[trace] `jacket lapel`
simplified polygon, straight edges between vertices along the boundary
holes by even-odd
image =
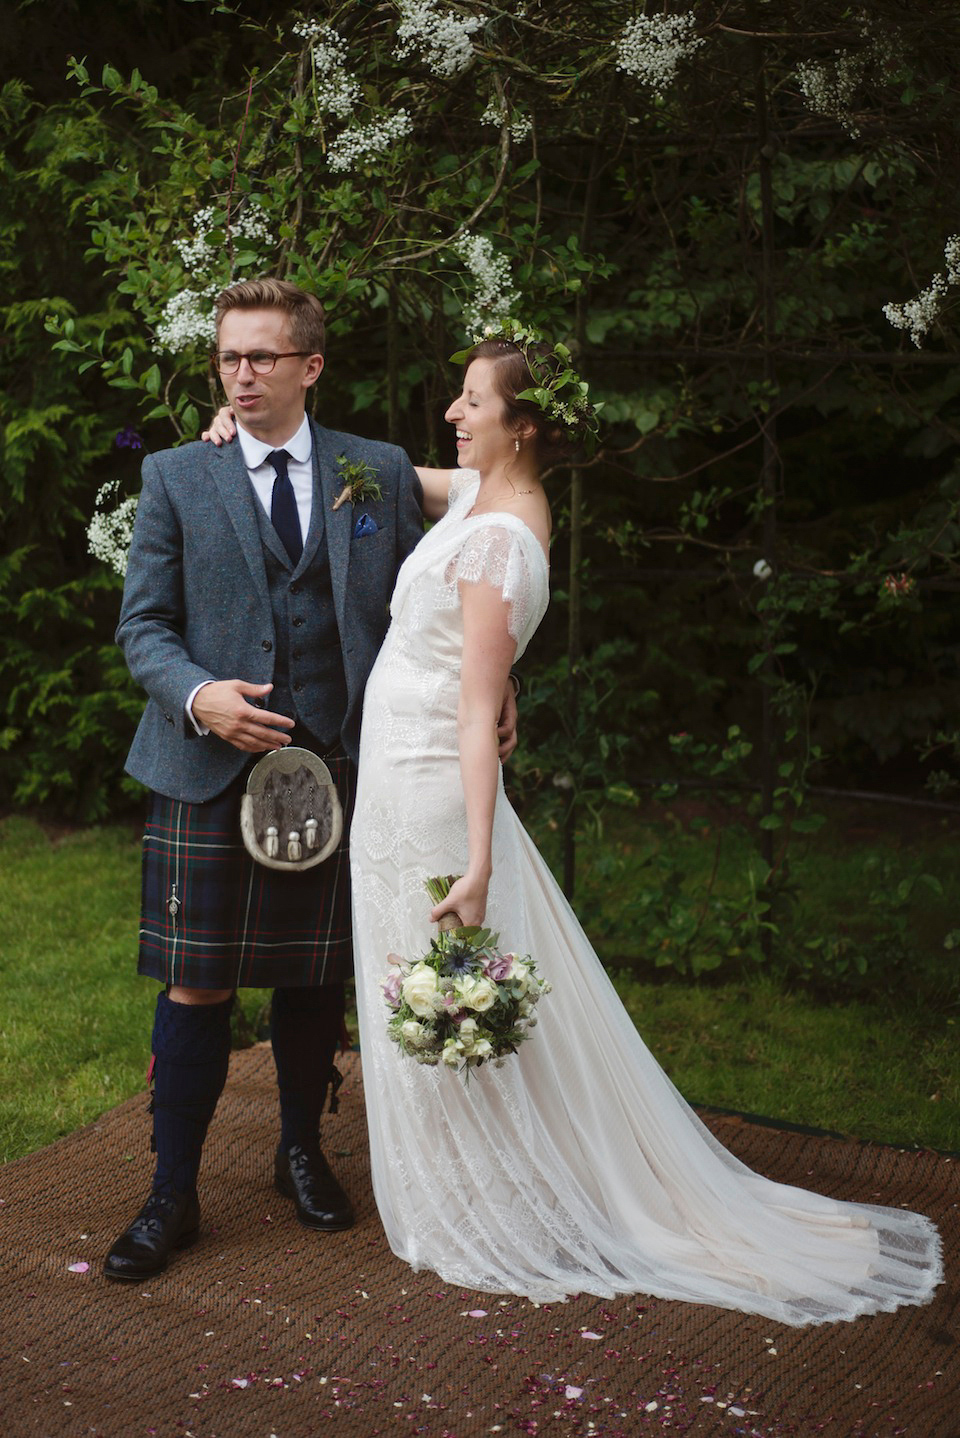
[[[324,484],[317,451],[316,436],[314,432],[311,454],[313,483],[312,483],[311,517],[301,556],[297,566],[297,572],[308,567],[313,562],[326,526],[326,517],[324,499]]]
[[[353,505],[345,504],[335,511],[331,507],[336,494],[336,458],[328,432],[311,420],[314,460],[314,497],[309,539],[313,544],[312,555],[319,540],[319,532],[313,541],[316,522],[325,528],[334,604],[341,641],[345,643],[348,631],[348,615],[346,607],[346,595],[349,572],[350,546],[353,518]]]
[[[235,531],[242,552],[251,574],[259,598],[269,607],[270,601],[263,552],[261,530],[254,507],[258,502],[245,465],[239,442],[217,448],[210,444],[207,466]],[[276,537],[276,552],[289,566],[289,560],[280,540]]]

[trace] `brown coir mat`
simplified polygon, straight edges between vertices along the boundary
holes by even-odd
[[[939,1222],[945,1242],[948,1279],[931,1306],[801,1331],[715,1309],[649,1299],[579,1300],[548,1306],[452,1288],[430,1274],[414,1274],[390,1254],[369,1193],[360,1057],[348,1055],[339,1116],[326,1120],[325,1143],[358,1206],[358,1225],[347,1234],[318,1235],[301,1228],[271,1185],[276,1102],[270,1049],[262,1046],[234,1055],[227,1089],[209,1135],[201,1182],[204,1222],[201,1242],[177,1257],[165,1275],[138,1286],[108,1284],[99,1272],[103,1254],[145,1197],[151,1171],[144,1097],[137,1097],[53,1146],[0,1169],[0,1436],[123,1438],[308,1438],[329,1433],[349,1438],[399,1434],[465,1438],[488,1434],[618,1438],[664,1433],[770,1438],[824,1433],[831,1438],[960,1438],[958,1291],[960,1165],[949,1158],[776,1129],[726,1115],[706,1115],[721,1140],[753,1167],[775,1178],[839,1196],[920,1209]]]

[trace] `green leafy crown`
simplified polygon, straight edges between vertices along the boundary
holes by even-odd
[[[573,366],[570,350],[560,342],[545,350],[545,341],[538,331],[511,318],[473,335],[471,346],[451,356],[451,362],[462,364],[474,346],[484,341],[499,341],[519,349],[535,382],[534,386],[518,393],[516,399],[532,402],[553,422],[562,427],[571,438],[590,452],[595,447],[599,431],[599,411],[602,406],[589,400],[589,387]]]

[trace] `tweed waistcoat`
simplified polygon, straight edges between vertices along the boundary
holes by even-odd
[[[296,570],[279,558],[275,532],[260,502],[255,507],[261,532],[270,603],[273,615],[275,640],[273,689],[268,702],[271,710],[293,717],[325,747],[333,745],[340,731],[347,708],[347,692],[339,630],[334,605],[323,512],[319,507],[311,526],[311,538],[316,524],[320,529],[319,540],[312,554],[307,548]]]

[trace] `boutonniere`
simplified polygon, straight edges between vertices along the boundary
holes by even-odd
[[[334,511],[340,508],[345,502],[358,503],[367,500],[382,500],[382,490],[377,478],[377,472],[362,460],[348,460],[344,454],[337,459],[337,471],[342,485],[332,505]]]

